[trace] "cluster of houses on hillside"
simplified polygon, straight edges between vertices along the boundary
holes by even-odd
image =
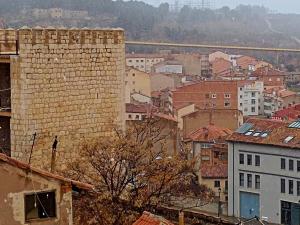
[[[127,71],[125,80],[126,92],[126,120],[140,120],[147,117],[150,108],[163,115],[165,119],[173,122],[173,128],[177,125],[177,135],[171,137],[176,138],[168,147],[178,149],[178,143],[183,142],[191,148],[191,157],[197,157],[196,171],[199,183],[205,185],[215,192],[216,196],[220,195],[220,201],[228,206],[228,215],[250,219],[257,217],[270,222],[291,225],[298,225],[300,221],[300,155],[298,143],[300,139],[300,125],[292,123],[300,119],[300,94],[288,89],[288,82],[296,80],[295,75],[277,69],[271,63],[248,56],[238,55],[231,55],[221,52],[215,52],[206,56],[194,54],[167,54],[163,55],[143,54],[126,54]]]

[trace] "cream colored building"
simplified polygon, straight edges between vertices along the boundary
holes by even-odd
[[[211,63],[217,59],[221,58],[225,60],[230,61],[230,55],[227,54],[220,51],[219,51],[209,54],[209,62]]]
[[[176,110],[178,121],[178,127],[181,132],[183,129],[183,117],[196,111],[196,107],[195,104],[188,104],[185,106],[181,107],[177,109]]]
[[[126,71],[125,82],[125,86],[126,94],[125,92],[126,103],[130,103],[131,95],[135,93],[137,93],[141,94],[145,96],[151,96],[151,85],[150,76],[149,74],[134,68],[127,67]]]
[[[132,67],[141,71],[149,73],[152,71],[152,67],[156,64],[164,61],[165,60],[163,56],[162,55],[150,54],[126,54],[126,66]]]

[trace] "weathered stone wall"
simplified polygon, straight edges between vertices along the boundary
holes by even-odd
[[[12,111],[11,126],[12,157],[28,162],[32,143],[32,136],[36,132],[36,138],[31,161],[33,165],[50,170],[52,144],[56,135],[58,136],[58,145],[56,159],[56,167],[61,168],[66,161],[70,161],[78,156],[79,145],[86,139],[102,136],[111,136],[112,122],[123,129],[125,125],[124,114],[124,88],[125,56],[124,33],[122,29],[106,30],[98,30],[26,29],[18,30],[17,34],[19,41],[19,56],[11,58]]]

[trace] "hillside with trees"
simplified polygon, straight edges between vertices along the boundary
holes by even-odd
[[[267,8],[256,6],[249,6],[241,5],[234,9],[226,7],[214,10],[208,9],[197,9],[185,6],[176,12],[171,10],[167,3],[161,4],[158,8],[141,2],[136,1],[122,2],[124,1],[99,0],[0,0],[0,17],[5,21],[6,27],[37,26],[93,27],[123,27],[126,31],[127,39],[136,40],[167,41],[177,42],[200,43],[227,44],[251,45],[269,47],[295,47],[299,46],[300,40],[300,30],[298,29],[300,20],[300,15],[294,14],[271,14]],[[89,16],[77,17],[78,16],[60,17],[57,18],[45,15],[36,15],[34,11],[54,9],[55,8],[71,11],[84,11]]]

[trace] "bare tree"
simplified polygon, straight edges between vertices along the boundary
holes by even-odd
[[[82,196],[74,201],[75,209],[74,216],[79,224],[104,224],[108,225],[131,224],[138,214],[146,210],[152,210],[159,205],[164,204],[170,194],[175,195],[191,194],[189,187],[191,184],[192,170],[194,162],[186,157],[187,152],[184,148],[175,154],[170,155],[164,144],[165,135],[161,135],[161,127],[158,119],[151,118],[132,125],[125,134],[115,130],[115,135],[109,138],[101,138],[89,143],[85,143],[81,150],[81,157],[79,161],[71,164],[68,170],[68,175],[76,179],[93,184],[95,188],[94,192]],[[209,192],[202,192],[200,198],[206,198],[210,197]],[[160,143],[160,148],[154,148],[152,147]]]

